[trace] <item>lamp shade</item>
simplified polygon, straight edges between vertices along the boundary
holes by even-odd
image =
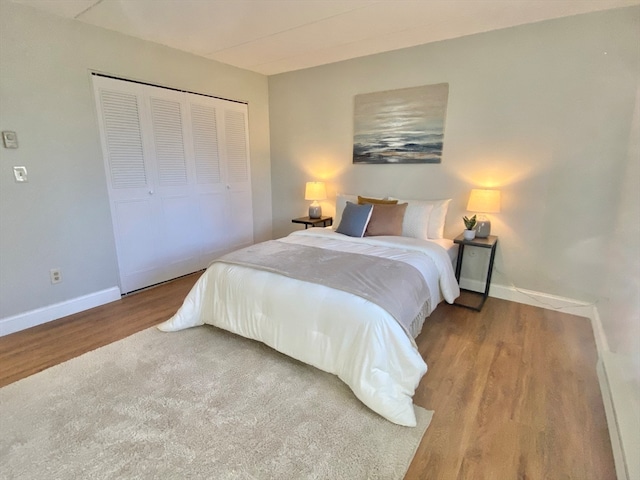
[[[500,190],[472,189],[467,207],[468,211],[483,213],[496,213],[500,212]]]
[[[312,201],[320,200],[324,200],[327,198],[326,191],[325,182],[307,182],[305,192],[305,200],[314,200]]]

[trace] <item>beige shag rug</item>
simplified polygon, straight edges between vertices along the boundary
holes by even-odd
[[[418,427],[410,428],[394,425],[366,408],[338,378],[286,357],[265,346],[206,325],[177,333],[163,333],[152,328],[0,389],[0,479],[270,479],[402,479],[433,414],[416,406]]]

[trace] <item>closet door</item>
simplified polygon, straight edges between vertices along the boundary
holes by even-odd
[[[206,268],[212,260],[224,253],[253,243],[253,221],[249,164],[247,113],[247,105],[109,78],[94,76],[94,85],[108,184],[121,281],[121,291],[125,293]]]
[[[232,250],[253,244],[253,218],[249,154],[247,105],[198,95],[187,95],[187,102],[190,113],[192,142],[196,175],[196,183],[195,187],[202,231],[201,242],[201,251],[206,265],[219,256]]]
[[[94,77],[94,84],[108,186],[121,282],[121,291],[125,293],[158,282],[160,277],[156,264],[160,254],[161,246],[158,240],[161,236],[160,224],[155,220],[155,200],[153,196],[155,185],[152,178],[153,165],[151,165],[142,124],[145,106],[139,85],[100,77]]]
[[[229,249],[229,240],[226,226],[228,205],[225,184],[225,176],[220,145],[221,141],[218,131],[221,122],[219,118],[221,111],[220,104],[213,98],[195,95],[187,95],[187,104],[191,126],[191,142],[193,154],[195,175],[194,195],[196,207],[199,213],[199,224],[201,231],[199,238],[200,251],[203,258],[202,263],[206,266],[215,258]]]
[[[144,86],[143,90],[151,127],[151,140],[148,150],[155,188],[151,192],[154,218],[160,235],[156,239],[159,254],[155,266],[158,277],[163,281],[187,274],[202,268],[200,259],[201,255],[200,247],[201,229],[199,224],[200,216],[195,200],[195,173],[189,148],[187,126],[189,125],[183,93],[155,87]]]
[[[243,104],[235,104],[225,101],[224,110],[224,148],[228,197],[228,235],[230,244],[238,247],[253,244],[253,218],[250,171],[248,135],[248,123],[247,106]]]

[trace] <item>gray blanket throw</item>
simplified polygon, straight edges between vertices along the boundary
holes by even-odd
[[[404,262],[362,254],[341,252],[322,248],[293,244],[273,240],[256,244],[220,257],[216,262],[240,265],[280,274],[292,278],[322,285],[357,295],[378,305],[392,315],[410,336],[410,325],[421,311],[429,297],[429,291],[425,280],[417,269]]]

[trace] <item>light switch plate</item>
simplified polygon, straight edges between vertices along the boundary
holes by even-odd
[[[15,180],[17,182],[27,182],[28,180],[27,171],[26,167],[22,166],[14,166],[13,168]]]
[[[18,147],[17,135],[15,132],[11,131],[3,131],[2,133],[3,143],[5,148],[17,149]]]

